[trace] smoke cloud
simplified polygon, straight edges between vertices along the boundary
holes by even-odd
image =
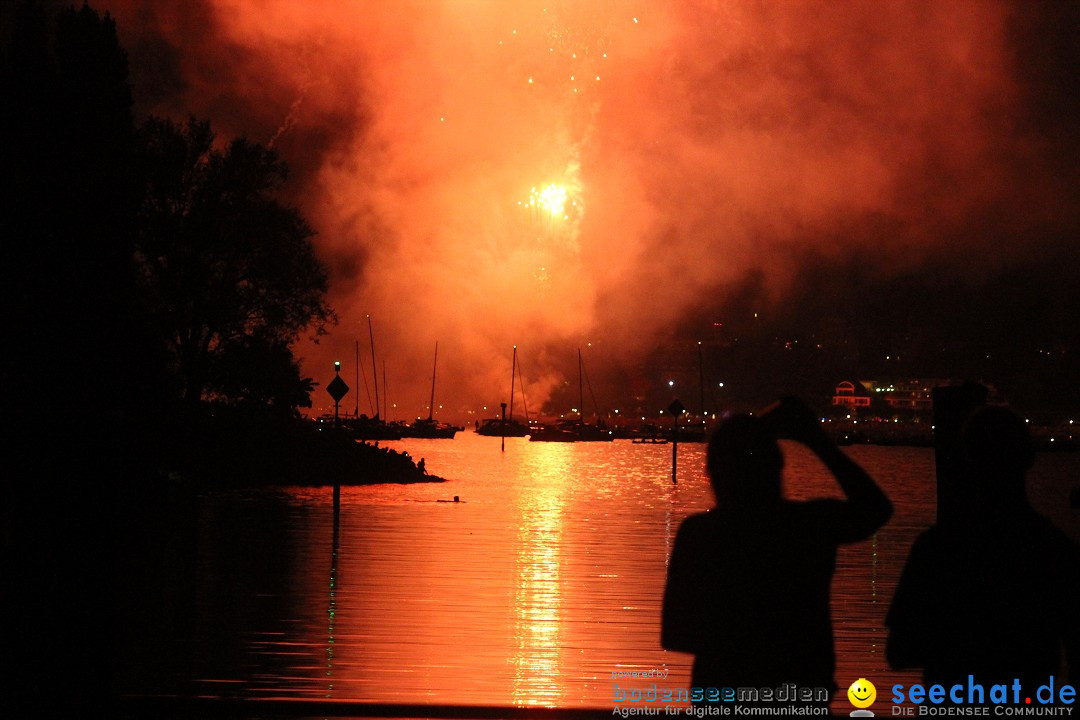
[[[1006,2],[780,3],[704,0],[663,3],[622,0],[418,0],[389,3],[210,0],[142,3],[131,0],[101,0],[99,8],[116,16],[141,112],[209,118],[221,137],[241,135],[273,144],[294,171],[288,194],[317,228],[316,249],[331,271],[331,302],[342,320],[327,339],[298,348],[306,372],[325,384],[335,358],[351,368],[358,339],[365,369],[358,392],[360,412],[370,412],[368,317],[373,325],[380,375],[397,419],[426,414],[434,344],[440,342],[437,402],[452,419],[508,399],[511,347],[517,344],[531,412],[569,379],[576,388],[576,348],[582,347],[595,385],[639,376],[658,348],[684,341],[735,342],[715,329],[747,327],[755,312],[774,340],[798,328],[819,346],[838,339],[828,331],[842,316],[846,332],[858,334],[877,321],[865,296],[904,284],[912,315],[899,319],[926,359],[938,351],[929,325],[970,322],[978,306],[954,317],[918,300],[948,289],[1024,293],[1024,284],[999,281],[1018,266],[1039,277],[1048,264],[1065,287],[1077,279],[1059,268],[1072,257],[1077,225],[1074,71],[1076,13],[1056,6]],[[1074,320],[1075,293],[1050,296],[1060,310],[1029,344],[1052,340],[1075,353],[1075,334],[1057,323]]]

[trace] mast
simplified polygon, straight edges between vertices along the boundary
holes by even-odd
[[[429,415],[428,420],[429,422],[433,421],[433,412],[434,402],[435,384],[438,349],[438,342],[435,343],[435,359],[433,363],[433,369],[431,391],[429,406]]]
[[[513,347],[512,374],[512,378],[510,398],[510,419],[513,423],[514,390],[515,384],[516,362],[516,344]]]
[[[583,377],[581,351],[578,347],[579,384],[579,424],[584,424],[583,405],[583,394],[582,375]]]
[[[526,421],[527,426],[529,422],[529,416],[527,408],[527,399],[524,392],[524,383],[520,368],[518,368],[518,382],[522,385],[523,405],[524,412]]]
[[[375,419],[380,419],[380,411],[377,376],[372,326],[369,314],[367,317],[369,328],[369,336],[371,349],[373,373],[373,383],[375,391]]]
[[[699,366],[699,396],[702,421],[704,424],[705,418],[704,380],[703,361],[703,353],[702,344],[699,340],[698,344]]]
[[[354,415],[355,418],[359,418],[359,398],[358,389],[360,382],[359,344],[358,340],[355,341],[356,379],[356,385],[357,391],[355,395],[356,402],[355,406]]]

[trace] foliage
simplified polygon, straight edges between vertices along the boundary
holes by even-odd
[[[0,285],[3,324],[20,348],[4,357],[3,380],[13,406],[46,419],[62,409],[97,412],[115,422],[126,412],[138,414],[139,392],[151,379],[152,344],[140,331],[144,325],[132,268],[134,191],[131,169],[133,126],[126,54],[119,45],[114,22],[86,7],[61,10],[53,21],[37,3],[26,3],[17,10],[11,36],[0,63],[0,211],[3,221]]]
[[[336,318],[324,299],[328,280],[310,245],[311,229],[295,209],[282,205],[273,196],[288,171],[272,151],[241,138],[218,149],[209,123],[192,118],[183,126],[151,116],[138,132],[137,157],[141,187],[136,260],[156,325],[168,349],[185,399],[195,401],[212,397],[237,401],[261,401],[291,406],[306,404],[302,395],[311,382],[301,378],[288,348],[306,328],[319,335]]]

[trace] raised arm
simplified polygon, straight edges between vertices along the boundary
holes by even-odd
[[[788,396],[783,398],[770,414],[774,417],[772,421],[779,436],[793,439],[807,446],[822,462],[833,475],[847,498],[844,526],[840,529],[843,540],[851,541],[866,538],[886,523],[892,514],[892,504],[886,495],[868,474],[841,450],[822,429],[815,413],[798,398]]]

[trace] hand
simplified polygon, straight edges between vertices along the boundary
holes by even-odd
[[[792,439],[812,447],[818,445],[828,438],[821,427],[817,415],[805,402],[794,396],[782,396],[776,409],[777,417],[777,431],[779,436]]]

